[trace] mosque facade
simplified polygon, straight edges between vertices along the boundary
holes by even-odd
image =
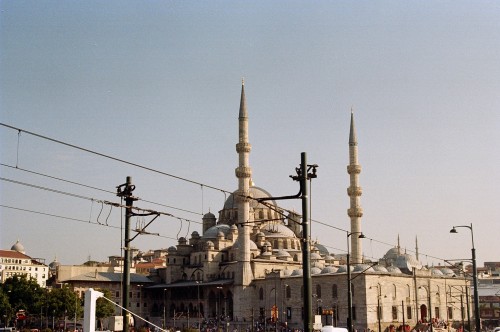
[[[302,232],[299,214],[282,209],[265,189],[253,185],[249,156],[251,149],[249,138],[249,126],[244,84],[242,84],[239,114],[239,134],[236,148],[238,163],[235,172],[239,188],[229,196],[217,216],[209,212],[203,216],[202,234],[194,231],[189,238],[179,237],[177,245],[168,248],[166,267],[158,270],[160,282],[144,289],[155,302],[148,309],[151,316],[167,326],[183,326],[211,322],[227,328],[249,329],[253,326],[301,329],[304,317],[302,266]],[[350,241],[352,255],[350,260],[352,293],[353,325],[358,330],[372,330],[383,331],[396,329],[403,325],[413,327],[433,321],[435,325],[462,320],[467,305],[459,300],[470,286],[464,277],[449,269],[424,267],[415,256],[402,252],[399,244],[376,263],[363,260],[361,242],[358,236],[352,236]],[[312,283],[313,313],[320,316],[323,324],[347,326],[347,267],[344,257],[337,257],[320,244],[309,241]],[[361,234],[361,219],[363,212],[360,202],[362,190],[359,184],[360,166],[358,162],[357,139],[352,112],[349,139],[349,163],[346,169],[351,181],[347,192],[351,203],[347,212],[351,222],[350,234]]]

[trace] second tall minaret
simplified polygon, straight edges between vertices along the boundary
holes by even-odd
[[[362,245],[359,236],[361,233],[361,218],[363,215],[363,210],[360,205],[360,197],[362,194],[362,189],[359,185],[359,175],[361,171],[361,167],[358,163],[358,154],[356,130],[355,129],[353,112],[351,111],[350,133],[349,138],[349,164],[347,167],[347,171],[350,176],[350,185],[347,191],[348,195],[350,198],[350,207],[348,210],[348,215],[350,218],[351,228],[350,232],[353,234],[350,238],[351,242],[351,260],[353,264],[358,264],[362,263]]]

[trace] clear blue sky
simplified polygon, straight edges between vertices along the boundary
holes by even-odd
[[[449,259],[470,258],[470,232],[462,227],[456,235],[448,233],[452,225],[473,225],[479,263],[500,260],[498,245],[500,223],[500,1],[34,1],[0,1],[0,122],[232,192],[238,184],[233,172],[238,160],[235,149],[241,80],[244,76],[250,122],[251,162],[254,182],[277,196],[295,194],[299,186],[289,178],[300,163],[300,152],[307,152],[309,162],[319,164],[318,177],[312,184],[312,218],[335,228],[312,223],[312,235],[336,254],[346,249],[346,234],[334,228],[348,229],[348,139],[350,110],[354,109],[359,142],[360,182],[364,192],[360,202],[365,211],[361,228],[368,238],[363,245],[366,256],[381,257],[401,237],[401,246],[413,252],[417,236],[422,263],[439,262],[434,257]],[[46,258],[48,264],[55,257],[64,264],[79,264],[88,259],[106,260],[108,255],[119,255],[121,212],[92,201],[16,184],[12,180],[100,200],[118,201],[116,195],[1,166],[0,201],[0,226],[0,248],[8,249],[19,238],[30,256]],[[133,167],[28,135],[0,126],[1,163],[111,191],[130,175],[137,187],[134,193],[143,199],[197,213],[191,213],[141,201],[135,205],[167,212],[181,218],[201,221],[201,214],[211,211],[217,214],[225,201],[222,192]],[[132,244],[142,250],[166,248],[177,243],[175,239],[201,229],[201,225],[162,216],[148,229],[162,236],[139,236]],[[286,201],[281,206],[300,211],[300,201]],[[113,228],[95,225],[96,221],[107,223]],[[39,212],[76,219],[62,219]],[[150,219],[132,221],[134,226]]]

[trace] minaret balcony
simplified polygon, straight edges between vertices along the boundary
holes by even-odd
[[[354,217],[361,218],[363,215],[363,209],[360,207],[354,207],[356,208],[351,208],[347,210],[348,216],[351,218],[356,218]]]
[[[236,149],[237,153],[249,153],[251,150],[251,144],[247,142],[241,142],[236,144]]]
[[[251,167],[245,166],[240,166],[235,169],[235,173],[237,178],[250,178],[252,174],[252,172]]]
[[[347,166],[347,170],[348,174],[359,174],[361,171],[361,166],[356,164],[357,165],[349,165]]]
[[[349,196],[361,196],[362,194],[362,188],[358,186],[354,187],[351,187],[347,188],[348,197]]]

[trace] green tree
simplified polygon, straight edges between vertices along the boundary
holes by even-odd
[[[5,326],[8,326],[8,322],[12,319],[13,315],[13,310],[8,297],[6,293],[4,292],[3,287],[0,287],[0,313],[2,321],[2,324],[5,324]]]
[[[6,280],[2,286],[4,293],[8,294],[9,302],[15,312],[16,311],[23,309],[28,313],[37,313],[39,308],[39,304],[44,292],[37,282],[33,278],[28,279],[24,274],[20,276],[14,276]]]
[[[97,290],[103,293],[103,294],[107,299],[102,298],[98,298],[96,302],[96,319],[97,317],[99,324],[99,326],[102,330],[102,321],[103,319],[114,315],[115,309],[115,305],[111,302],[108,300],[106,300],[111,298],[111,294],[110,290],[106,289],[99,289]]]
[[[70,317],[74,317],[76,311],[77,318],[83,316],[82,302],[75,292],[71,290],[69,286],[65,285],[61,288],[55,288],[48,292],[46,301],[48,308],[48,312],[53,314],[55,316],[61,318],[65,316]]]

